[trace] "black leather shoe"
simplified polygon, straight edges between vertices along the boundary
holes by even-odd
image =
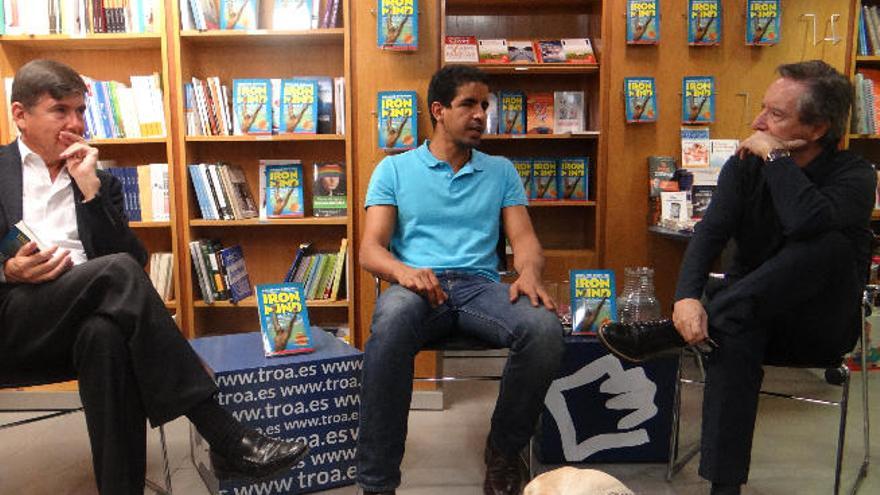
[[[300,442],[290,442],[270,438],[252,430],[247,430],[229,456],[224,456],[211,449],[210,458],[216,476],[221,479],[260,479],[272,477],[299,463],[309,450],[307,444]]]
[[[600,340],[605,347],[619,358],[632,362],[640,362],[667,351],[679,349],[687,345],[675,328],[672,320],[664,319],[653,321],[627,324],[616,322],[610,322],[600,327],[597,333]]]
[[[484,495],[519,495],[523,488],[523,483],[527,476],[527,467],[520,455],[506,456],[496,449],[487,438],[485,454],[486,470],[486,475],[484,483]]]

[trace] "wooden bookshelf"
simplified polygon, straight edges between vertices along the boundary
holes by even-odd
[[[304,242],[312,242],[312,252],[338,252],[341,238],[349,238],[349,261],[354,240],[353,217],[313,217],[311,209],[311,193],[314,162],[342,160],[346,165],[349,213],[354,209],[351,134],[351,93],[349,15],[349,0],[342,1],[342,28],[295,31],[252,30],[246,31],[179,31],[179,7],[182,0],[169,0],[174,12],[169,36],[175,55],[173,84],[178,97],[174,102],[176,115],[173,140],[178,144],[176,173],[182,193],[179,205],[181,238],[182,294],[181,310],[187,335],[191,337],[221,333],[252,331],[260,326],[253,296],[233,305],[227,301],[205,302],[192,272],[193,261],[188,248],[190,242],[199,239],[218,239],[224,247],[242,245],[251,285],[280,282],[286,273],[297,246]],[[296,76],[319,76],[342,77],[346,80],[345,108],[347,128],[336,134],[295,134],[228,136],[187,136],[182,86],[194,78],[218,77],[232,95],[232,80],[251,78],[288,78]],[[239,165],[244,172],[254,198],[259,198],[259,163],[260,159],[300,159],[304,173],[305,217],[288,219],[202,220],[186,165],[193,163],[213,163],[221,161]],[[315,324],[348,324],[355,333],[351,272],[348,268],[339,301],[312,301],[308,303],[310,320]],[[262,2],[260,21],[265,22],[270,2]]]

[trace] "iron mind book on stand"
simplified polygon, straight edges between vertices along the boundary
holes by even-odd
[[[264,351],[267,357],[301,353],[314,351],[303,285],[299,283],[284,283],[256,285],[257,304],[264,347]]]
[[[602,324],[617,319],[616,293],[614,272],[609,270],[571,270],[570,275],[570,294],[572,317],[572,335],[595,335],[597,330]]]

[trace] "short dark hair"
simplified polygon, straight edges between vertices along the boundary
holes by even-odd
[[[44,59],[39,59],[28,62],[17,71],[12,84],[11,97],[11,102],[19,102],[26,108],[30,108],[37,104],[41,97],[47,94],[54,99],[59,100],[75,94],[83,95],[88,91],[87,87],[81,77],[74,69],[60,62]]]
[[[473,82],[489,85],[489,77],[485,72],[478,68],[472,66],[462,65],[447,65],[439,70],[433,75],[428,88],[428,105],[432,126],[436,126],[436,119],[430,111],[431,106],[434,101],[438,102],[446,108],[450,107],[452,101],[455,97],[459,87],[465,84]]]
[[[812,125],[827,123],[829,128],[826,134],[818,140],[825,147],[835,147],[845,133],[850,110],[853,100],[853,88],[849,80],[826,62],[819,60],[812,60],[796,63],[780,65],[777,70],[782,77],[803,83],[807,87],[807,91],[802,94],[798,101],[799,122]]]

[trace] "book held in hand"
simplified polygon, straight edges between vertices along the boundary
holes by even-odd
[[[298,283],[256,285],[257,304],[265,355],[269,357],[309,352],[314,351],[303,285]]]
[[[572,335],[595,335],[599,327],[603,324],[617,319],[615,278],[613,270],[571,270],[570,275],[570,294],[572,317]]]
[[[4,262],[8,259],[14,257],[20,248],[29,242],[35,242],[39,251],[45,250],[49,247],[43,243],[22,219],[12,227],[0,241],[0,262]]]

